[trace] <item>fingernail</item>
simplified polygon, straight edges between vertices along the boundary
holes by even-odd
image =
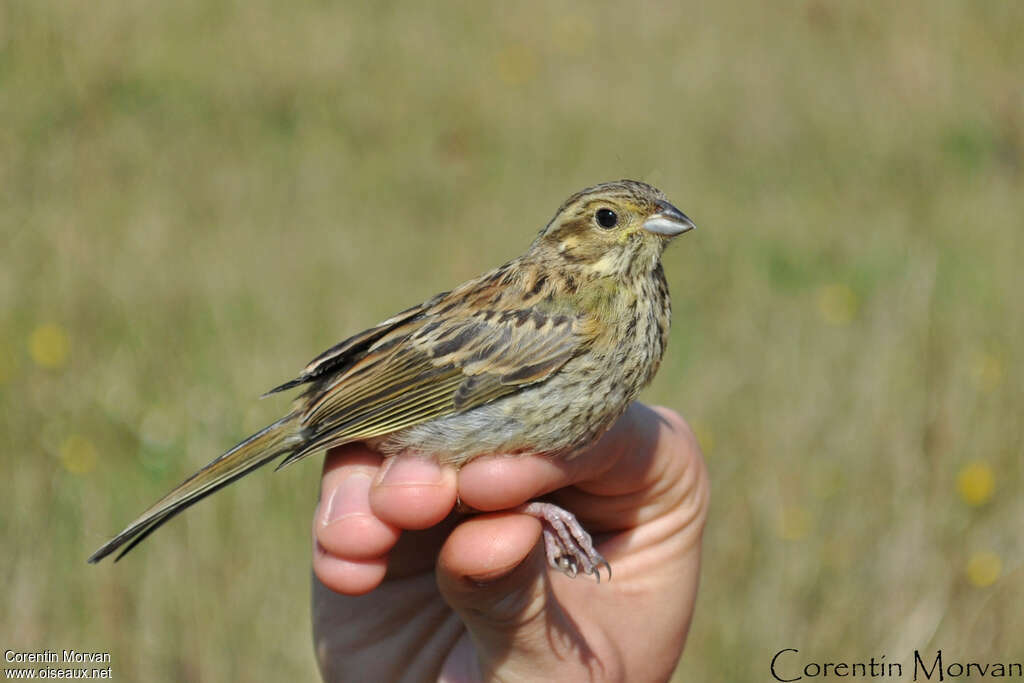
[[[355,472],[342,481],[330,494],[322,520],[322,525],[327,526],[347,516],[358,514],[363,515],[368,514],[368,498],[371,479],[369,475],[361,472]]]
[[[442,472],[440,466],[434,461],[428,458],[410,457],[397,457],[387,460],[380,482],[380,486],[399,486],[438,485],[442,480]]]

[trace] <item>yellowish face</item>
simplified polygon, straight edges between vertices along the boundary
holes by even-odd
[[[669,203],[665,195],[655,188],[636,181],[618,181],[586,189],[568,199],[542,233],[539,239],[548,253],[554,252],[567,264],[584,264],[603,274],[614,274],[629,269],[631,262],[644,256],[659,256],[669,239],[694,227],[688,217]]]

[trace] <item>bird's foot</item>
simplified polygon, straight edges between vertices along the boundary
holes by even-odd
[[[553,568],[573,578],[581,573],[593,575],[600,584],[602,567],[607,568],[609,581],[611,577],[611,568],[609,563],[594,547],[591,537],[583,528],[573,514],[553,504],[534,501],[521,506],[514,511],[535,517],[543,523],[543,536],[548,563]]]

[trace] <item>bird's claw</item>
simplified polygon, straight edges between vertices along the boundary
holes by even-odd
[[[542,532],[549,566],[573,579],[581,573],[594,576],[599,584],[601,581],[601,567],[607,568],[609,581],[612,575],[610,563],[594,548],[592,539],[572,514],[550,503],[532,502],[520,507],[518,511],[538,518],[544,525]]]

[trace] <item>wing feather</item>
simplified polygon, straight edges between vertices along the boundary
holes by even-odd
[[[294,459],[314,450],[336,444],[372,438],[436,418],[471,409],[547,378],[590,342],[579,319],[564,315],[552,315],[529,310],[512,312],[485,311],[459,317],[448,316],[436,326],[428,312],[413,330],[394,331],[381,337],[362,357],[350,363],[343,371],[327,380],[310,396],[301,420],[309,441]],[[393,343],[392,335],[403,334],[402,343]]]
[[[411,307],[371,328],[344,340],[314,358],[297,377],[266,392],[264,397],[308,383],[334,372],[342,371],[374,349],[382,346],[382,342],[407,336],[410,331],[418,327],[424,313],[448,294],[442,293],[419,305]]]
[[[508,265],[450,292],[441,294],[329,349],[311,362],[298,377],[274,391],[309,382],[309,388],[301,399],[299,421],[304,443],[280,464],[281,468],[319,449],[382,436],[434,419],[469,410],[546,379],[593,342],[598,326],[589,318],[552,305],[550,298],[545,300],[545,287],[525,289]]]

